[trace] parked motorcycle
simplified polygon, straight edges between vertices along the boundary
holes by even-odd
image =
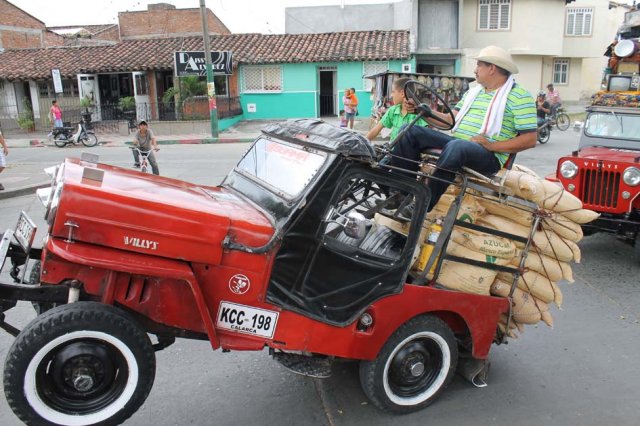
[[[82,119],[76,127],[67,126],[53,129],[51,135],[56,146],[60,147],[64,147],[69,144],[75,144],[73,145],[83,144],[84,146],[91,147],[97,145],[98,140],[95,134],[92,130],[88,130],[84,119]]]

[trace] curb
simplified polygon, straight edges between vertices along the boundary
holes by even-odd
[[[35,193],[37,189],[49,187],[51,184],[51,180],[45,182],[29,185],[15,189],[11,190],[6,190],[0,191],[0,200],[5,199],[26,195],[33,193]]]

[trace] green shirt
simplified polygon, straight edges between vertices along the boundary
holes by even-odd
[[[398,104],[391,107],[385,113],[380,122],[384,127],[392,129],[390,135],[390,141],[393,141],[399,132],[402,125],[411,123],[417,114],[412,113],[408,113],[403,116],[401,109],[402,105]],[[423,126],[428,126],[427,122],[420,118],[416,123],[416,125]]]
[[[490,142],[509,140],[523,133],[533,132],[537,131],[536,105],[532,96],[516,83],[508,95],[500,133],[493,138],[488,138]],[[473,137],[482,133],[481,129],[484,118],[490,103],[497,91],[488,93],[482,90],[475,99],[452,136],[460,139],[469,140]],[[502,166],[507,159],[509,154],[496,152],[495,154]],[[455,110],[460,110],[468,93],[467,91],[455,107]]]

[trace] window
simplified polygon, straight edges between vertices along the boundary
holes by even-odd
[[[148,93],[148,82],[146,74],[135,74],[135,79],[136,95],[147,95]]]
[[[39,95],[41,97],[49,97],[50,89],[49,84],[50,83],[41,81],[37,83],[38,87]],[[53,90],[51,90],[51,93],[53,93]]]
[[[389,66],[389,62],[365,62],[363,65],[363,75],[368,76],[384,72],[388,70]],[[374,81],[373,79],[364,78],[363,83],[364,89],[371,92]]]
[[[225,75],[216,75],[214,77],[215,91],[217,96],[229,97],[228,88],[228,77]]]
[[[510,12],[511,0],[479,0],[478,27],[479,30],[506,30],[510,29]]]
[[[564,85],[568,84],[569,64],[569,59],[554,59],[553,64],[553,83],[556,84]]]
[[[587,36],[591,35],[592,29],[593,8],[567,8],[566,31],[566,36]]]
[[[243,69],[243,73],[242,88],[243,92],[274,92],[282,90],[282,68],[279,64],[275,66],[245,66]]]
[[[63,89],[63,96],[78,96],[78,87],[77,80],[64,80],[62,81]]]

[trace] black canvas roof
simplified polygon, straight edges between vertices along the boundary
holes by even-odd
[[[294,142],[300,144],[312,146],[323,150],[337,153],[352,157],[357,157],[369,161],[375,161],[375,152],[372,144],[363,136],[352,131],[337,127],[320,120],[314,119],[293,119],[282,123],[275,123],[267,125],[262,131],[263,133]]]

